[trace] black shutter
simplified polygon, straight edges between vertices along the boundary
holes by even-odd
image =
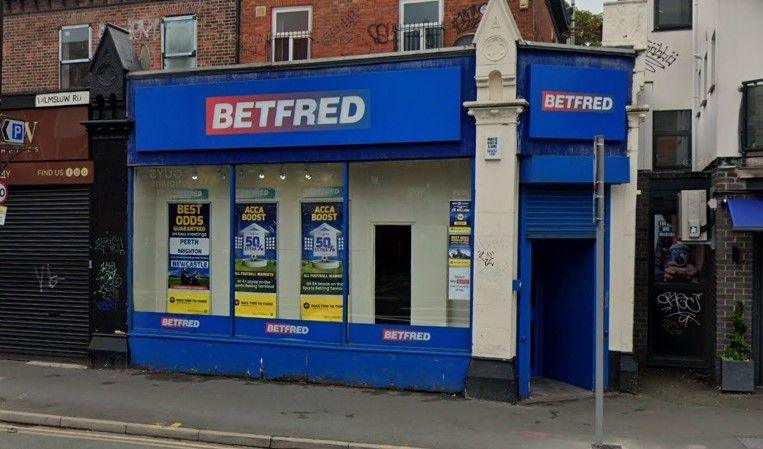
[[[0,352],[65,357],[86,357],[89,338],[89,260],[90,196],[89,187],[19,187],[11,186],[9,190],[8,212],[5,226],[0,227]]]

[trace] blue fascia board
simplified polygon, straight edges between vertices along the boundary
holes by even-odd
[[[534,156],[521,156],[520,161],[520,182],[526,184],[593,184],[593,156]],[[605,161],[605,184],[625,184],[630,182],[630,161],[628,157],[622,156],[606,156]]]

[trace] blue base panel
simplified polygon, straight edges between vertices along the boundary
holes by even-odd
[[[277,344],[273,342],[258,342],[224,338],[191,338],[180,336],[155,336],[143,334],[131,334],[129,338],[132,366],[164,371],[219,375],[241,376],[274,380],[305,380],[317,383],[335,383],[355,386],[455,393],[464,391],[466,374],[470,361],[470,354],[434,354],[389,350],[354,345],[330,347],[303,347]]]

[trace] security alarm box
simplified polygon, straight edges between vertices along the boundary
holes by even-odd
[[[707,195],[705,190],[682,190],[678,195],[678,214],[679,222],[680,240],[687,243],[696,242],[707,242],[707,208],[706,204],[707,200]]]

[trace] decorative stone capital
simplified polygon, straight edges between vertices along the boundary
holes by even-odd
[[[466,102],[462,105],[468,109],[468,114],[476,119],[476,125],[504,125],[517,124],[519,115],[523,112],[528,105],[527,101],[523,99],[514,99],[514,100],[498,102],[484,101],[472,101]]]
[[[647,105],[631,105],[626,107],[627,116],[629,129],[635,129],[639,128],[646,118],[646,114],[651,108]]]

